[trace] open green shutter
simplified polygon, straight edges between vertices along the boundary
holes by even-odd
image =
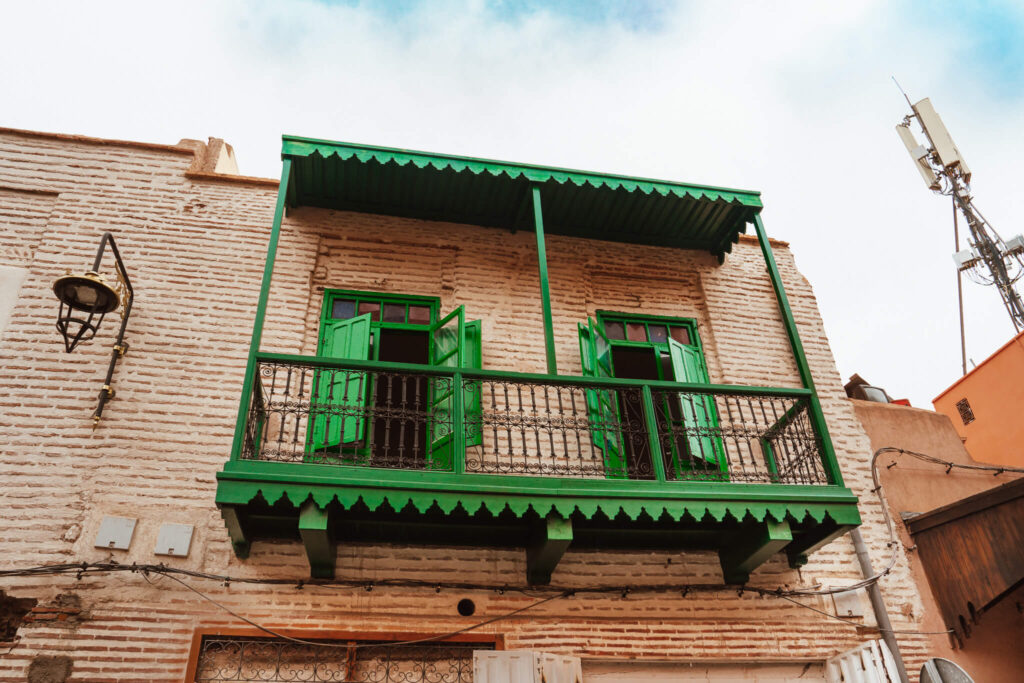
[[[466,438],[466,446],[481,446],[483,442],[482,415],[482,383],[478,380],[464,380],[464,403]],[[464,337],[463,368],[482,369],[482,324],[480,320],[466,322],[464,328]]]
[[[681,420],[686,436],[683,442],[693,463],[704,462],[725,470],[725,462],[721,438],[717,432],[718,425],[717,412],[711,395],[680,393],[678,397]],[[679,382],[706,383],[707,379],[701,356],[698,350],[678,343],[673,339],[669,339],[669,349],[675,380]],[[690,468],[690,460],[677,454],[673,459],[677,475]]]
[[[343,444],[349,444],[363,440],[366,426],[366,400],[368,389],[367,374],[362,371],[339,369],[322,369],[314,372],[312,392],[314,399],[312,426],[307,444],[307,451],[335,448]],[[371,324],[370,314],[329,324],[324,329],[322,355],[334,358],[367,360],[369,356]]]
[[[586,389],[585,397],[593,444],[603,452],[606,478],[628,478],[621,437],[618,428],[618,409],[615,391],[608,390]],[[592,320],[588,320],[588,326],[578,325],[582,375],[596,378],[613,376],[611,361],[611,346],[603,332]]]
[[[450,377],[431,378],[430,401],[430,413],[428,417],[428,440],[430,445],[428,468],[436,470],[451,470],[454,441],[453,425],[454,421],[454,396],[455,388]],[[464,307],[460,306],[432,326],[430,332],[429,363],[435,366],[454,368],[462,366],[465,351],[466,331]]]

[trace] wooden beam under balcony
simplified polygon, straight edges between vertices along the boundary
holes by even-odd
[[[531,585],[545,585],[550,583],[552,574],[573,539],[572,521],[557,515],[550,515],[539,523],[534,530],[534,537],[531,543],[527,548],[527,582]]]
[[[750,572],[765,562],[769,557],[782,550],[794,539],[788,522],[776,522],[767,517],[764,522],[756,523],[737,533],[726,546],[719,551],[719,555],[725,582],[732,584],[742,584],[748,582]]]
[[[240,559],[247,559],[250,552],[251,542],[247,536],[236,508],[233,506],[224,506],[220,508],[221,515],[224,520],[235,555]]]
[[[334,578],[336,553],[333,524],[330,513],[327,509],[321,509],[314,500],[309,499],[301,506],[298,527],[310,566],[310,573],[312,578]]]

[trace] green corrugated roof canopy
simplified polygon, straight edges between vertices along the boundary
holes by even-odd
[[[287,199],[289,206],[309,206],[514,229],[532,229],[531,183],[540,184],[545,232],[550,234],[709,251],[723,258],[762,206],[759,193],[755,192],[430,153],[284,136],[282,157],[293,160]]]

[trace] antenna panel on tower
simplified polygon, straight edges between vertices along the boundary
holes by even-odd
[[[901,124],[896,126],[896,130],[904,144],[910,154],[924,181],[929,188],[933,190],[941,189],[939,180],[927,162],[927,157],[928,151],[926,147],[918,143],[909,127]]]
[[[966,182],[970,182],[970,172],[968,166],[956,147],[948,131],[932,105],[928,97],[911,106],[917,116],[942,165],[947,168],[959,168]]]

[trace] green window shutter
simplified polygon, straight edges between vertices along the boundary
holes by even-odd
[[[686,431],[686,437],[681,440],[693,462],[703,461],[725,471],[724,449],[721,439],[717,434],[718,420],[713,398],[708,395],[682,393],[678,396],[681,422]],[[700,352],[694,348],[680,344],[673,339],[669,339],[669,350],[675,380],[679,382],[706,383],[707,379]],[[677,475],[690,467],[690,463],[675,453],[674,464]]]
[[[452,451],[454,444],[453,424],[454,394],[455,389],[450,378],[431,378],[430,393],[430,412],[428,416],[429,468],[436,470],[452,470]],[[429,360],[431,365],[454,368],[462,366],[465,353],[466,329],[464,307],[460,306],[430,327]]]
[[[594,446],[600,449],[603,453],[606,476],[610,478],[628,478],[621,438],[618,430],[618,409],[615,391],[587,389],[585,395],[588,417],[591,427],[591,436]],[[588,320],[588,326],[579,324],[578,329],[582,371],[583,376],[598,377],[612,377],[611,347],[602,330],[596,326],[593,320]]]
[[[365,372],[341,369],[325,369],[314,372],[312,393],[314,397],[313,419],[306,451],[313,451],[361,441],[365,435],[366,422],[367,376]],[[325,326],[321,354],[329,357],[362,360],[367,360],[369,356],[371,325],[370,314],[351,319],[329,323]]]
[[[466,446],[481,446],[483,442],[482,419],[482,385],[480,381],[465,381],[464,402],[466,433]],[[463,361],[463,367],[474,369],[482,369],[482,324],[480,320],[465,322],[463,342],[464,346]]]

